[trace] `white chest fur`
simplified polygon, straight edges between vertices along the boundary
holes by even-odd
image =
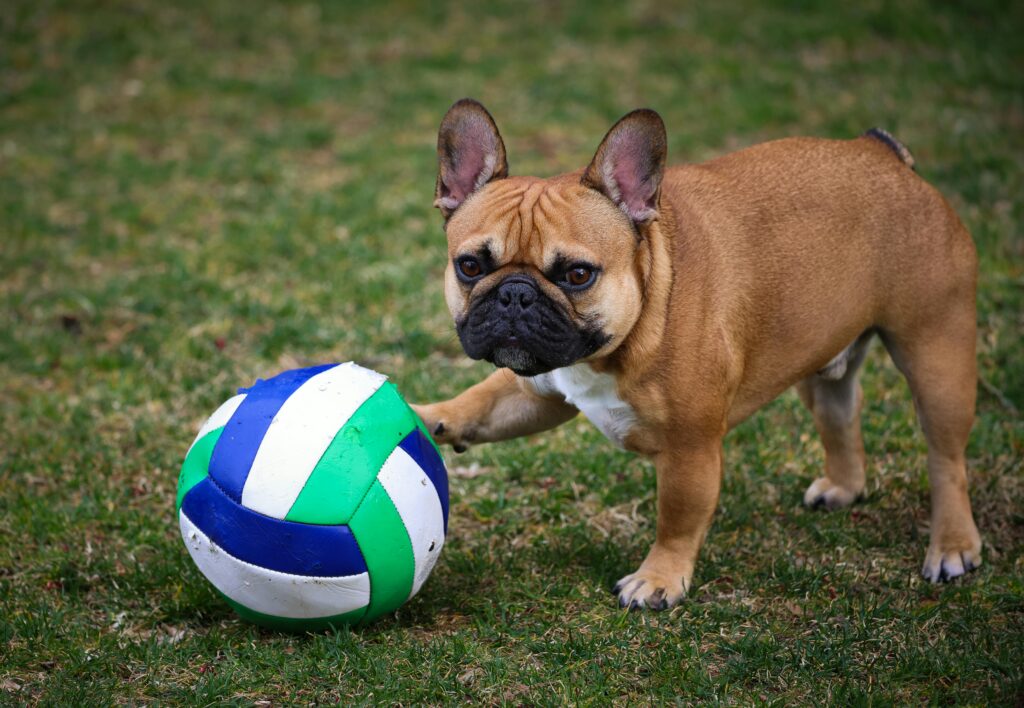
[[[589,364],[582,363],[559,369],[531,378],[531,381],[541,395],[562,395],[566,401],[580,410],[607,437],[620,448],[624,448],[624,440],[636,421],[636,416],[631,406],[619,397],[615,378],[611,374],[595,372]]]

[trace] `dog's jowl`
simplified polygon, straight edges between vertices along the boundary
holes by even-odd
[[[499,367],[490,377],[449,401],[415,407],[438,441],[457,447],[526,435],[555,427],[583,411],[614,443],[652,458],[658,475],[656,542],[637,570],[615,585],[622,606],[666,608],[683,598],[718,500],[723,465],[722,440],[727,431],[792,385],[812,412],[826,452],[824,474],[806,489],[805,504],[832,509],[851,504],[865,489],[865,461],[859,419],[863,397],[857,374],[870,341],[877,335],[909,383],[927,441],[931,499],[931,537],[922,573],[933,582],[958,576],[980,564],[981,543],[968,500],[964,453],[974,414],[976,385],[975,326],[976,255],[971,238],[944,198],[913,171],[913,159],[905,147],[881,129],[847,141],[794,138],[765,143],[701,164],[666,167],[667,142],[663,121],[653,110],[634,110],[610,129],[587,168],[549,179],[510,175],[503,141],[491,115],[477,102],[465,99],[453,105],[440,126],[435,204],[444,215],[449,255],[444,292],[465,352]]]

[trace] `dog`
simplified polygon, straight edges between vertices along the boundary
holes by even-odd
[[[498,366],[489,377],[449,401],[413,406],[437,442],[462,451],[472,444],[509,439],[551,429],[583,412],[614,444],[654,460],[657,480],[656,541],[637,570],[614,586],[621,607],[665,609],[684,598],[719,497],[723,468],[723,438],[729,430],[793,385],[811,412],[825,449],[824,474],[808,487],[803,503],[832,510],[852,504],[865,488],[865,457],[859,420],[863,397],[857,376],[871,338],[877,335],[908,382],[927,443],[931,502],[931,535],[922,574],[933,583],[959,576],[981,564],[981,543],[968,498],[965,450],[974,415],[976,391],[976,253],[971,237],[946,200],[914,171],[912,154],[887,132],[875,128],[852,140],[792,138],[763,143],[702,164],[666,167],[667,137],[662,117],[647,108],[628,113],[609,130],[587,168],[548,179],[510,176],[503,139],[491,114],[474,99],[453,104],[440,125],[435,203],[444,218],[448,252],[444,294],[466,355]]]

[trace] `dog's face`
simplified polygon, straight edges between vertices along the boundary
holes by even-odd
[[[563,367],[617,346],[639,317],[642,293],[635,261],[639,238],[623,213],[604,197],[574,181],[553,182],[511,177],[487,184],[453,215],[447,226],[449,260],[446,275],[446,298],[466,354],[529,376]]]
[[[638,151],[628,165],[599,160],[614,128],[587,171],[548,180],[525,177],[508,177],[503,144],[490,115],[476,102],[460,101],[448,112],[439,137],[440,168],[436,203],[447,218],[448,259],[445,293],[463,349],[473,359],[482,359],[528,377],[610,353],[626,338],[641,314],[644,282],[649,269],[643,231],[655,218],[661,163]],[[657,163],[657,180],[651,180],[651,165]],[[628,170],[644,173],[634,179]]]

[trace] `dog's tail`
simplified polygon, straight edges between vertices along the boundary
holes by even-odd
[[[891,149],[899,158],[902,162],[912,169],[915,169],[915,159],[909,149],[888,132],[878,127],[873,127],[864,133],[864,137],[869,137],[877,140],[881,142]]]

